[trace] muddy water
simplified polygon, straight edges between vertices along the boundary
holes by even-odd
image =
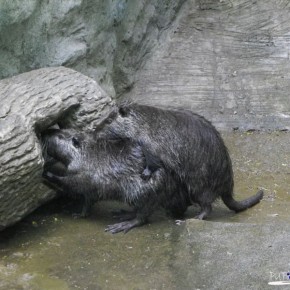
[[[105,225],[113,221],[106,213],[117,206],[104,203],[94,209],[98,212],[88,219],[73,219],[70,215],[51,208],[56,204],[53,203],[46,208],[46,213],[37,212],[15,227],[7,230],[1,237],[0,289],[144,289],[163,289],[174,288],[172,277],[169,269],[170,259],[173,222],[161,216],[155,216],[160,222],[138,229],[127,234],[112,235],[104,232]]]
[[[71,214],[72,208],[63,200],[58,200],[41,208],[15,226],[1,233],[0,242],[0,289],[59,290],[74,289],[179,289],[183,279],[177,274],[173,266],[179,244],[178,240],[184,231],[186,224],[177,225],[161,212],[157,212],[149,225],[133,230],[126,235],[122,234],[113,235],[104,232],[105,226],[113,222],[110,211],[121,206],[114,203],[101,203],[95,206],[92,216],[87,219],[72,219]],[[254,193],[260,188],[265,189],[265,197],[259,205],[245,212],[237,214],[230,212],[220,201],[216,204],[209,220],[245,223],[285,223],[289,218],[290,198],[290,147],[288,143],[290,134],[282,132],[274,133],[236,133],[223,135],[232,157],[235,174],[235,190],[237,199],[241,199]],[[191,217],[196,213],[197,207],[189,210],[187,216]]]
[[[271,133],[239,133],[224,135],[224,138],[228,146],[233,162],[235,177],[235,190],[237,198],[243,198],[255,192],[260,188],[264,189],[265,195],[263,201],[257,206],[248,211],[234,215],[231,220],[241,222],[260,222],[264,223],[275,222],[289,222],[290,196],[290,148],[289,144],[290,138],[290,134],[285,132],[273,132]]]

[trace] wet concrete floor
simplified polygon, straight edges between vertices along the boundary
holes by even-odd
[[[70,209],[64,200],[57,200],[40,208],[20,223],[2,232],[0,236],[0,289],[34,290],[99,289],[255,289],[275,289],[267,283],[287,279],[287,272],[290,268],[287,252],[290,245],[288,233],[290,202],[290,134],[286,132],[261,133],[257,132],[244,133],[237,132],[223,134],[233,160],[236,198],[241,200],[254,193],[260,188],[265,189],[265,196],[259,205],[242,213],[236,214],[228,210],[221,202],[217,202],[210,217],[207,221],[190,220],[177,226],[174,221],[166,217],[163,212],[157,212],[151,220],[150,224],[133,230],[126,234],[118,234],[114,235],[104,232],[105,225],[113,223],[110,211],[124,205],[108,202],[101,203],[95,206],[92,216],[87,219],[75,219],[71,217]],[[193,208],[186,213],[188,218],[192,217],[199,209]],[[285,285],[278,289],[287,289]]]

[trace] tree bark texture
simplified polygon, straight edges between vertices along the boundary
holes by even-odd
[[[1,102],[0,111],[0,230],[15,223],[39,206],[54,197],[55,193],[43,184],[41,176],[43,161],[40,141],[37,136],[41,131],[56,123],[64,127],[75,127],[87,131],[91,130],[104,118],[108,115],[114,105],[113,101],[98,85],[95,81],[73,70],[62,67],[46,68],[33,71],[0,81],[0,98]]]

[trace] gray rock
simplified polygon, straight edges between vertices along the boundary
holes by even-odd
[[[23,1],[18,0],[14,1],[0,1],[0,78],[8,77],[23,72],[42,67],[63,65],[74,69],[98,81],[111,95],[115,95],[115,88],[118,94],[132,86],[135,73],[145,60],[148,54],[158,42],[159,37],[174,19],[181,5],[186,0],[177,0],[129,1],[124,0],[112,1],[95,0],[41,1],[33,0]]]
[[[0,114],[0,229],[15,223],[37,207],[55,196],[55,193],[42,184],[41,176],[43,163],[41,146],[37,135],[43,130],[56,123],[64,127],[74,127],[84,130],[92,130],[101,120],[107,116],[114,103],[98,85],[95,81],[75,71],[61,67],[56,68],[48,68],[36,70],[0,81],[0,99],[1,103]]]
[[[290,13],[289,1],[283,0],[278,3],[270,0],[260,1],[232,0],[200,0],[198,1],[187,1],[178,15],[178,20],[163,38],[156,52],[140,71],[136,77],[137,81],[132,91],[126,95],[148,104],[170,106],[179,106],[188,108],[207,117],[218,127],[223,129],[262,130],[290,130],[290,116],[289,88],[290,74],[289,49]]]
[[[271,283],[288,283],[278,289],[289,289],[289,260],[286,253],[290,243],[285,237],[288,235],[289,227],[287,224],[254,224],[214,222],[191,220],[187,220],[184,232],[178,237],[178,241],[172,265],[174,274],[180,282],[179,289],[226,289],[230,290],[239,289],[251,289],[255,290],[270,289],[274,289]]]

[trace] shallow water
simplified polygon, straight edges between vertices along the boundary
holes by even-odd
[[[110,210],[116,208],[116,205],[103,203],[95,207],[96,214],[87,219],[73,219],[70,214],[65,214],[60,211],[52,212],[55,202],[46,207],[47,212],[43,213],[39,210],[18,225],[4,232],[1,239],[0,289],[163,289],[174,288],[174,282],[169,268],[172,249],[172,231],[174,227],[174,222],[162,216],[154,215],[158,222],[132,231],[126,235],[122,234],[114,235],[104,232],[105,225],[113,221],[107,214]]]
[[[118,234],[114,235],[104,232],[105,225],[113,223],[110,211],[123,206],[116,203],[101,203],[95,206],[92,216],[87,219],[74,219],[71,215],[71,208],[65,200],[57,200],[42,207],[15,226],[1,232],[0,243],[0,289],[19,289],[45,290],[56,289],[60,290],[73,289],[185,289],[181,272],[190,274],[186,268],[177,272],[174,263],[178,255],[182,255],[179,242],[186,228],[186,224],[176,225],[174,221],[168,218],[161,212],[157,212],[151,220],[150,224],[133,230],[126,234]],[[260,204],[244,212],[237,214],[230,211],[220,202],[216,203],[212,213],[208,220],[213,221],[241,223],[283,223],[289,221],[290,190],[288,185],[290,181],[290,148],[288,144],[290,134],[285,132],[265,133],[236,133],[222,134],[230,151],[234,166],[236,199],[242,199],[251,195],[261,188],[265,189],[265,196]],[[187,217],[193,217],[198,208],[188,210]]]

